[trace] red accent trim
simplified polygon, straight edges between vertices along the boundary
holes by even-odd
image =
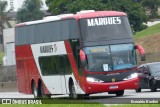
[[[76,63],[75,59],[74,58],[74,57],[70,43],[67,39],[66,41],[64,41],[66,49],[67,54],[69,58],[72,70],[76,80],[78,80],[79,79],[77,66]]]
[[[86,86],[82,89],[84,89],[86,94],[99,93],[104,92],[115,91],[119,90],[132,89],[137,89],[138,87],[139,82],[138,81],[138,77],[136,78],[131,80],[127,80],[119,82],[114,82],[104,83],[90,82],[86,81],[86,77],[84,83],[85,83],[84,86]],[[111,74],[123,72],[128,72],[128,70],[120,70],[109,72],[90,72],[85,70],[87,76],[87,74]],[[118,88],[116,89],[109,89],[110,86],[116,86],[114,85],[118,85]],[[136,67],[133,68],[129,70],[135,70],[138,68]]]
[[[85,73],[84,76],[80,76],[78,72],[78,70],[74,56],[72,50],[72,48],[69,41],[67,40],[65,41],[64,42],[66,47],[66,51],[69,59],[70,61],[71,67],[75,78],[77,82],[78,84],[79,82],[79,84],[83,91],[84,89],[85,91],[85,81],[86,83],[85,79],[86,81],[85,77]]]
[[[21,24],[16,24],[16,27],[19,27],[26,26],[26,23],[19,23]]]
[[[75,15],[62,18],[63,19],[67,19],[74,18],[78,20],[80,19],[91,18],[100,17],[109,16],[107,17],[114,16],[127,16],[127,14],[123,12],[113,11],[96,11],[94,12],[83,13],[75,14]]]
[[[45,93],[46,94],[50,94],[50,93],[44,84],[42,79],[38,71],[37,64],[36,66],[35,60],[33,56],[32,49],[31,51],[31,46],[29,45],[25,45],[23,46],[17,46],[15,47],[16,59],[16,72],[18,85],[18,89],[20,93],[31,94],[32,94],[31,82],[33,79],[35,83],[37,88],[38,88],[38,80],[41,79],[43,88]]]

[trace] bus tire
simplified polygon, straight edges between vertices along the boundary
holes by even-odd
[[[77,93],[76,95],[75,86],[73,82],[74,81],[70,82],[69,87],[70,95],[69,93],[70,98],[74,99],[78,99],[79,95]]]
[[[123,96],[124,92],[124,90],[119,90],[121,91],[117,91],[115,92],[116,96]]]
[[[83,99],[89,96],[89,94],[79,94],[78,97],[78,99]]]
[[[35,82],[33,82],[32,85],[32,93],[34,96],[34,98],[38,98],[38,91],[36,87]]]
[[[152,92],[156,92],[157,90],[156,86],[154,85],[156,85],[156,81],[153,79],[152,78],[149,82],[149,86]]]
[[[40,83],[39,86],[39,97],[42,98],[51,98],[51,95],[49,94],[45,94],[44,91],[42,83]]]

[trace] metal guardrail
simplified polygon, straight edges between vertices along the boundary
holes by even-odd
[[[13,66],[0,66],[0,82],[7,82],[16,81],[16,69],[15,65]]]

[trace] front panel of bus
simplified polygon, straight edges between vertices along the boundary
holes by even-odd
[[[129,89],[133,89],[137,88],[137,84],[136,62],[136,54],[135,47],[133,39],[132,34],[128,20],[126,16],[115,16],[113,17],[100,17],[96,18],[82,19],[79,21],[81,33],[81,40],[82,50],[85,54],[86,58],[86,65],[82,68],[85,73],[85,77],[86,81],[85,86],[85,91],[88,93],[94,93],[111,91]]]

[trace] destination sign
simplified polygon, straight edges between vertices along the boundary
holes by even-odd
[[[119,17],[106,17],[104,18],[99,18],[87,19],[88,28],[89,27],[95,26],[99,26],[110,25],[121,24],[121,18]]]
[[[93,53],[98,53],[103,52],[107,52],[107,49],[105,48],[97,48],[95,49],[90,49],[90,52]]]

